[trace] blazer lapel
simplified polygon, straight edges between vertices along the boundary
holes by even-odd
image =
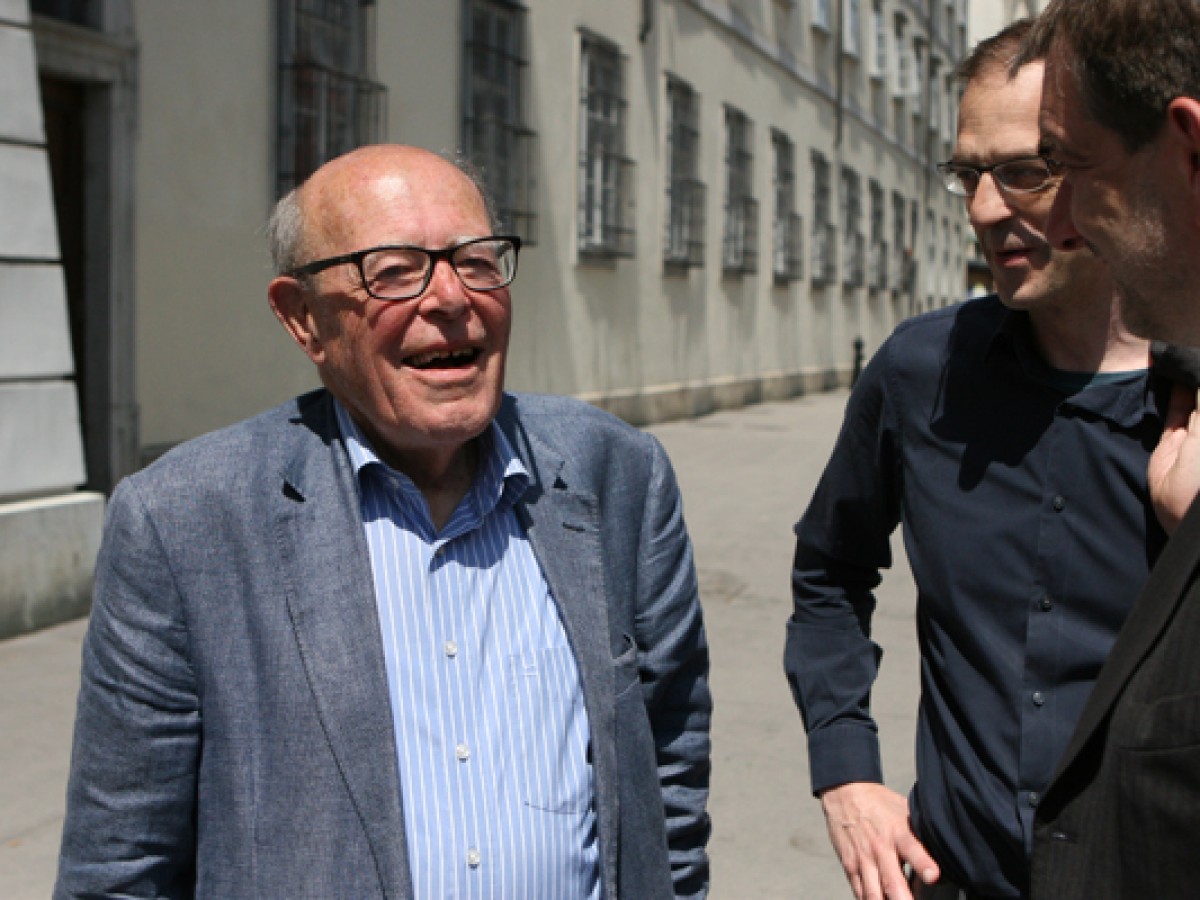
[[[618,774],[615,733],[614,678],[600,532],[599,502],[594,495],[571,488],[568,467],[558,451],[526,432],[515,415],[502,414],[498,421],[531,475],[531,484],[517,507],[536,556],[554,598],[578,666],[591,735],[591,747],[604,882],[608,896],[615,897],[619,840]]]
[[[1152,570],[1149,578],[1121,631],[1099,676],[1058,768],[1061,774],[1083,750],[1109,714],[1132,676],[1161,634],[1185,596],[1186,589],[1200,561],[1195,549],[1200,543],[1200,503],[1194,503],[1175,534],[1170,539]]]
[[[297,432],[295,451],[284,464],[274,532],[287,581],[287,602],[297,644],[322,726],[370,842],[385,895],[410,898],[412,891],[407,855],[393,729],[371,569],[351,467],[336,435],[331,402],[327,400],[302,411],[301,420],[292,420]]]

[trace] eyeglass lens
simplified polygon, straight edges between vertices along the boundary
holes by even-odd
[[[971,197],[977,189],[983,173],[989,171],[1000,186],[1013,191],[1022,192],[1036,191],[1046,186],[1053,176],[1046,162],[1040,158],[1014,160],[989,167],[977,168],[950,164],[941,167],[942,176],[948,189],[957,194]]]
[[[516,269],[516,253],[513,244],[506,240],[485,239],[471,242],[443,251],[430,251],[419,248],[382,248],[366,254],[361,261],[362,274],[368,290],[375,296],[385,299],[406,299],[422,292],[430,279],[435,258],[447,257],[465,287],[475,290],[495,290],[511,282]]]

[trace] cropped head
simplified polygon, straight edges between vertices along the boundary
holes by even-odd
[[[1129,328],[1140,335],[1185,343],[1200,343],[1200,315],[1193,311],[1192,293],[1200,276],[1200,28],[1200,0],[1053,0],[1036,24],[1017,61],[1044,58],[1047,72],[1041,112],[1041,152],[1062,176],[1061,186],[1047,225],[1048,237],[1059,246],[1084,240],[1109,265],[1121,299],[1122,314]]]
[[[1045,237],[1045,222],[1059,181],[1038,155],[1038,113],[1041,96],[1043,68],[1040,62],[1029,63],[1010,76],[1010,65],[1032,25],[1028,20],[1020,20],[979,44],[959,66],[956,74],[965,84],[959,108],[957,139],[951,159],[937,168],[946,188],[964,199],[967,214],[993,275],[998,295],[1010,307],[1033,311],[1091,299],[1097,291],[1110,292],[1107,273],[1084,246],[1054,248]]]
[[[306,183],[278,203],[267,232],[277,273],[268,290],[272,311],[317,368],[323,383],[345,407],[385,461],[403,469],[455,454],[489,425],[501,402],[511,311],[509,284],[515,275],[519,239],[494,235],[485,198],[474,180],[460,167],[428,151],[401,145],[380,145],[357,149],[322,166]]]

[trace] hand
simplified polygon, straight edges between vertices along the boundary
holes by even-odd
[[[1197,411],[1197,392],[1178,383],[1174,388],[1168,407],[1162,436],[1157,447],[1151,456],[1148,469],[1148,484],[1154,511],[1167,534],[1173,533],[1200,491],[1200,415]]]
[[[933,884],[941,874],[938,866],[911,830],[907,798],[878,783],[855,782],[828,789],[820,795],[831,839],[857,900],[913,900],[902,866],[907,862],[926,884]]]

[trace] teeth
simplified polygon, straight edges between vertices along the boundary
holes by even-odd
[[[475,351],[471,349],[461,349],[453,351],[436,351],[417,355],[409,358],[410,365],[421,367],[427,366],[439,361],[445,360],[462,359],[472,357]]]

